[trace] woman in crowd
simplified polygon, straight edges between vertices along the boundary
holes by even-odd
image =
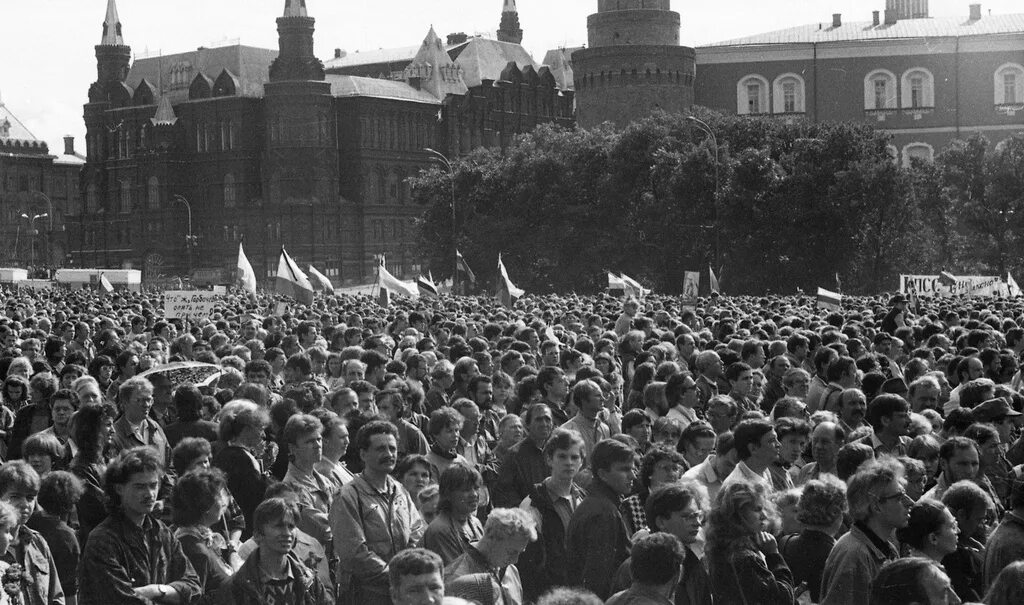
[[[103,477],[108,459],[107,452],[113,433],[113,425],[116,412],[111,405],[103,403],[97,404],[84,404],[75,415],[73,438],[78,447],[78,452],[72,460],[69,470],[83,482],[84,492],[77,508],[77,518],[79,525],[79,543],[84,548],[88,535],[106,516],[104,485]]]
[[[819,478],[808,481],[803,487],[797,507],[797,520],[804,526],[800,533],[784,536],[779,541],[779,549],[793,575],[793,581],[797,586],[806,582],[812,602],[817,603],[820,596],[820,587],[824,564],[842,526],[848,508],[845,483],[830,474],[823,474]]]
[[[72,604],[76,598],[78,582],[77,569],[81,551],[75,531],[67,524],[84,492],[83,482],[74,475],[65,471],[55,471],[42,478],[37,500],[38,509],[27,522],[28,527],[42,535],[51,551],[65,597]]]
[[[942,502],[957,521],[959,532],[956,550],[941,560],[950,578],[954,590],[963,602],[979,602],[985,593],[984,576],[984,545],[976,538],[985,533],[984,523],[987,517],[995,511],[995,506],[988,493],[971,480],[962,480],[951,485],[942,496]]]
[[[269,423],[269,417],[266,411],[253,403],[239,400],[231,403],[222,410],[219,429],[219,439],[226,444],[216,455],[212,462],[226,474],[228,487],[242,511],[247,528],[242,533],[241,539],[246,541],[252,534],[252,515],[262,499],[270,479],[264,469],[262,459],[266,442],[264,435]]]
[[[483,535],[483,526],[476,515],[483,483],[479,472],[467,465],[456,463],[448,467],[441,475],[439,486],[438,514],[426,529],[423,539],[423,546],[437,553],[446,565],[464,553],[468,544],[478,541]]]
[[[766,605],[793,605],[796,601],[793,585],[793,576],[779,552],[775,538],[767,531],[774,514],[763,485],[737,481],[726,485],[720,492],[708,516],[707,537],[707,558],[711,583],[717,603],[744,603]]]
[[[328,409],[320,408],[311,413],[320,421],[323,427],[322,438],[322,456],[320,461],[315,464],[315,470],[329,479],[338,489],[352,480],[354,476],[342,460],[348,449],[350,441],[350,437],[346,420]]]
[[[896,534],[897,538],[907,552],[908,556],[923,557],[941,564],[942,559],[956,551],[959,529],[956,519],[943,503],[928,499],[923,499],[911,507],[907,525],[897,530]]]
[[[218,522],[227,510],[228,500],[225,475],[218,469],[200,468],[189,472],[178,478],[172,495],[174,534],[199,577],[200,586],[205,595],[221,587],[241,564],[236,547],[225,540],[221,534],[211,531],[210,526]]]
[[[653,446],[643,458],[640,467],[638,486],[635,493],[624,499],[621,507],[630,537],[640,531],[647,529],[647,521],[644,507],[649,494],[660,486],[678,482],[686,468],[683,455],[668,447],[662,446]]]
[[[425,456],[414,454],[403,457],[395,467],[394,476],[403,486],[415,501],[418,497],[421,490],[431,484],[431,465]]]

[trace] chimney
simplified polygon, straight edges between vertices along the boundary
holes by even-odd
[[[842,24],[841,13],[834,13],[832,16],[832,27],[835,28],[841,27]]]
[[[884,17],[885,21],[884,20],[885,25],[894,25],[897,21],[897,10],[886,8]]]
[[[468,35],[463,32],[454,33],[448,34],[447,39],[447,46],[453,46],[464,43],[468,40]]]
[[[74,142],[74,137],[66,134],[63,138],[64,142],[64,155],[75,155]]]
[[[969,4],[970,12],[970,21],[976,21],[982,19],[981,4]]]
[[[348,54],[345,51],[337,47],[334,51],[334,57],[335,59],[339,59],[344,57]]]
[[[873,26],[878,26],[880,23],[880,11],[874,11],[872,12],[873,18]]]

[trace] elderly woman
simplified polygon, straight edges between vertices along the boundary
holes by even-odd
[[[466,545],[483,537],[483,525],[475,516],[483,483],[480,473],[470,466],[457,463],[452,465],[441,474],[439,485],[438,515],[427,527],[423,540],[424,547],[437,553],[446,566],[466,551]]]
[[[334,483],[338,489],[352,480],[354,476],[342,460],[348,449],[350,442],[347,420],[324,407],[311,411],[312,415],[319,419],[323,427],[322,438],[322,456],[320,461],[316,463],[315,469]]]
[[[797,507],[797,519],[804,527],[799,533],[780,538],[779,549],[792,572],[794,584],[806,583],[810,591],[811,601],[817,603],[820,597],[820,584],[825,561],[835,542],[835,537],[840,530],[847,510],[846,485],[833,475],[823,474],[819,478],[810,480],[804,485]]]
[[[246,523],[241,539],[245,540],[252,536],[252,516],[256,508],[261,501],[270,479],[264,471],[261,459],[265,445],[264,434],[270,421],[266,411],[250,401],[238,400],[228,404],[222,409],[219,430],[219,439],[227,445],[218,452],[213,461],[214,465],[224,471],[227,476],[227,485],[232,495],[242,510]]]
[[[205,594],[218,589],[240,567],[241,562],[234,548],[229,548],[222,535],[211,531],[210,526],[222,519],[228,505],[228,496],[224,474],[218,469],[200,468],[182,475],[175,485],[172,498],[173,508],[174,535],[198,575],[200,586]]]
[[[796,603],[793,587],[793,576],[779,550],[775,538],[766,530],[774,513],[763,485],[738,481],[724,486],[718,495],[708,517],[706,552],[711,583],[716,588],[715,600],[724,603],[757,603],[761,605],[792,605]]]
[[[520,555],[537,536],[534,518],[526,511],[518,508],[496,508],[488,515],[481,540],[467,546],[466,551],[445,568],[446,595],[477,600],[480,594],[480,581],[486,583],[484,594],[501,595],[495,603],[511,604],[523,602],[523,591],[520,575],[515,565]]]

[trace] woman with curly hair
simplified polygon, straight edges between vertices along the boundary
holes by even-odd
[[[797,519],[804,529],[798,533],[780,538],[779,549],[792,572],[795,584],[807,583],[812,602],[818,602],[820,597],[820,585],[825,562],[836,541],[835,537],[842,527],[847,509],[846,485],[832,474],[822,474],[819,478],[808,481],[803,487],[797,506]]]
[[[724,486],[716,498],[716,504],[710,511],[706,530],[708,562],[711,586],[716,587],[715,602],[726,604],[792,605],[796,603],[793,586],[793,576],[779,550],[775,538],[766,530],[775,513],[763,485],[737,481]]]
[[[659,487],[665,485],[679,482],[683,473],[686,469],[683,455],[665,446],[653,446],[643,458],[640,465],[639,480],[639,486],[635,493],[624,499],[620,507],[629,530],[629,536],[633,536],[639,531],[647,529],[648,523],[645,512],[645,505],[649,494]]]
[[[74,441],[78,447],[78,451],[72,460],[68,470],[81,479],[84,487],[84,493],[77,506],[77,513],[79,525],[79,543],[84,548],[86,540],[91,530],[107,516],[105,505],[104,486],[103,478],[107,462],[107,451],[113,432],[113,427],[116,411],[111,404],[84,404],[74,416],[72,433]]]
[[[227,509],[229,499],[225,475],[217,468],[198,468],[185,474],[178,479],[172,495],[173,508],[174,534],[199,577],[199,581],[204,593],[218,589],[242,564],[234,548],[227,543],[222,534],[212,531],[209,527],[219,521]]]

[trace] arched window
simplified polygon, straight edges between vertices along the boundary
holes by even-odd
[[[131,192],[131,183],[127,180],[120,181],[120,213],[130,213],[132,205]]]
[[[903,147],[903,163],[905,167],[911,167],[913,160],[918,160],[929,163],[933,161],[934,155],[934,150],[932,146],[926,143],[914,142]]]
[[[224,203],[225,207],[234,207],[236,203],[236,183],[235,178],[232,173],[227,173],[224,178],[224,182],[223,186],[224,190]]]
[[[752,115],[768,113],[769,109],[769,83],[764,77],[757,75],[748,75],[740,80],[737,86],[737,114],[742,115]]]
[[[787,73],[776,78],[773,87],[773,113],[805,113],[805,87],[803,78],[795,73]]]
[[[902,92],[901,97],[901,104],[904,109],[931,108],[935,106],[934,97],[934,78],[929,70],[922,68],[913,68],[903,73],[901,85]]]
[[[147,192],[147,204],[148,208],[153,209],[159,208],[160,202],[160,194],[159,181],[156,176],[152,176],[148,179]]]
[[[867,75],[864,82],[864,110],[897,109],[897,83],[895,75],[889,71],[880,69],[872,72]]]
[[[1024,65],[1008,63],[1001,66],[996,70],[994,78],[994,105],[1017,105],[1024,104]]]

